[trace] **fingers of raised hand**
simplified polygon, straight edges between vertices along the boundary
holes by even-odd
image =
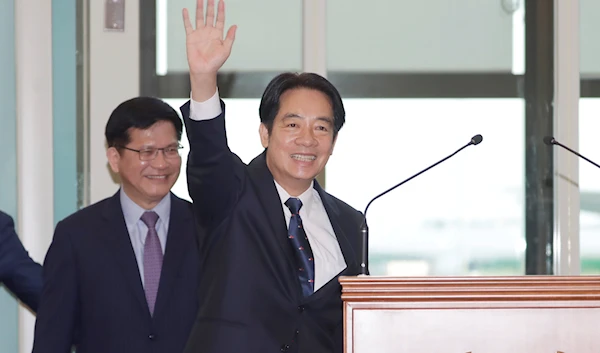
[[[216,22],[215,19],[215,0],[207,0],[206,21],[204,18],[204,0],[197,0],[196,13],[196,26],[194,30],[190,18],[188,9],[183,9],[183,18],[186,34],[190,34],[196,29],[207,27],[214,27],[222,32],[224,28],[225,18],[225,6],[224,1],[220,0],[218,1],[216,17]],[[233,33],[235,33],[235,29]]]
[[[207,9],[205,25],[207,26],[214,27],[215,15],[215,7],[214,0],[207,0]]]
[[[219,0],[218,5],[218,10],[216,20],[216,28],[220,30],[224,30],[225,16],[225,6],[223,1]]]
[[[183,20],[184,24],[184,28],[186,33],[186,35],[191,33],[193,30],[193,29],[190,22],[188,10],[185,7],[182,11]]]
[[[235,25],[230,27],[225,38],[224,43],[230,52],[235,39],[235,35],[237,28]]]
[[[205,26],[204,15],[204,0],[197,0],[196,9],[196,28],[201,28]]]

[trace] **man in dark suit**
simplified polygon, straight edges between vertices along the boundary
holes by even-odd
[[[259,111],[261,122],[259,132],[265,151],[247,165],[228,149],[225,127],[225,105],[219,98],[216,83],[217,71],[229,56],[237,28],[232,27],[223,40],[224,4],[220,0],[215,23],[215,0],[208,0],[206,22],[203,13],[203,0],[198,0],[196,12],[196,29],[192,27],[187,10],[183,12],[193,99],[181,108],[191,148],[187,167],[189,191],[194,200],[209,200],[209,202],[193,202],[197,221],[208,231],[203,248],[203,261],[199,291],[201,299],[197,320],[186,349],[190,353],[263,353],[284,351],[306,353],[343,352],[343,315],[340,285],[336,278],[341,275],[355,275],[359,273],[359,230],[362,214],[324,191],[314,178],[324,169],[345,119],[343,104],[338,91],[324,78],[315,74],[282,74],[273,79],[264,92]]]
[[[18,237],[15,231],[13,219],[6,213],[0,211],[0,284],[4,284],[19,300],[26,304],[34,313],[37,309],[42,288],[42,269],[40,265],[31,259]]]
[[[111,168],[121,178],[121,188],[115,195],[83,209],[66,218],[57,225],[54,238],[44,262],[44,286],[35,328],[34,353],[68,353],[73,345],[77,352],[119,353],[182,352],[194,321],[197,304],[199,257],[191,204],[173,195],[170,190],[179,176],[181,158],[179,154],[182,122],[175,110],[160,99],[141,97],[129,100],[118,106],[110,116],[105,133],[108,145],[107,156]]]

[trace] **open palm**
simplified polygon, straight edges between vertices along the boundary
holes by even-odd
[[[183,17],[186,34],[186,44],[188,64],[192,75],[199,74],[213,73],[218,71],[230,55],[235,36],[236,26],[230,27],[225,38],[223,38],[225,17],[224,1],[220,0],[218,4],[218,10],[215,22],[215,7],[214,0],[208,0],[206,15],[206,20],[204,14],[204,0],[197,0],[196,17],[196,26],[195,30],[192,26],[187,9],[183,9]]]

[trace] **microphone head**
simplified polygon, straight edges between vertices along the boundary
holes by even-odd
[[[473,145],[477,145],[482,142],[482,135],[478,134],[474,136],[473,136],[471,140],[471,144]]]
[[[554,138],[550,136],[545,136],[543,139],[543,140],[546,145],[551,145],[556,143],[554,142],[556,142]]]

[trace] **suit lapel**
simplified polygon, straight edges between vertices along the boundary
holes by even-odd
[[[142,310],[150,316],[140,276],[139,270],[123,214],[119,196],[119,191],[107,203],[102,215],[107,223],[107,238],[117,263],[120,267],[126,284],[130,289],[140,305]]]
[[[253,183],[256,187],[259,200],[265,212],[272,231],[271,234],[275,237],[274,241],[278,244],[289,265],[289,270],[294,273],[295,266],[294,262],[295,260],[293,250],[286,236],[287,228],[281,203],[280,198],[274,183],[273,177],[266,164],[266,152],[263,152],[252,161],[248,166],[249,175]]]
[[[275,237],[274,241],[278,243],[281,250],[287,259],[289,273],[294,274],[292,277],[296,292],[301,293],[300,286],[295,275],[295,256],[287,238],[285,236],[287,229],[279,195],[275,186],[272,175],[268,169],[265,157],[266,153],[264,152],[255,158],[248,166],[249,174],[253,184],[257,186],[259,201],[265,210],[272,232]],[[339,275],[343,275],[349,269],[357,265],[356,260],[356,256],[352,247],[346,236],[346,231],[352,231],[343,228],[343,217],[333,198],[322,189],[315,179],[314,188],[318,191],[342,252],[347,266]],[[327,291],[339,285],[336,280],[337,277],[331,280],[337,284],[328,283],[313,295],[305,299],[310,301],[321,296],[321,292]]]
[[[159,316],[168,301],[173,289],[175,281],[185,255],[186,251],[197,248],[194,232],[193,216],[189,205],[184,201],[171,194],[171,205],[170,218],[167,239],[156,304],[154,313],[154,317]]]
[[[315,179],[314,187],[318,192],[323,204],[335,234],[343,256],[346,263],[346,268],[310,296],[303,299],[303,303],[307,303],[317,301],[323,298],[327,298],[332,295],[332,291],[339,292],[340,288],[340,285],[337,279],[338,277],[343,275],[350,269],[357,266],[356,257],[351,245],[347,238],[346,232],[352,231],[343,226],[343,217],[338,206],[335,202],[333,198],[322,189]]]
[[[343,275],[349,269],[357,265],[356,260],[356,255],[347,237],[347,232],[353,231],[343,226],[343,217],[338,206],[335,202],[333,198],[320,187],[319,183],[315,179],[314,187],[318,192],[320,196],[329,219],[339,244],[347,266],[339,275]],[[355,232],[359,232],[358,228]]]

